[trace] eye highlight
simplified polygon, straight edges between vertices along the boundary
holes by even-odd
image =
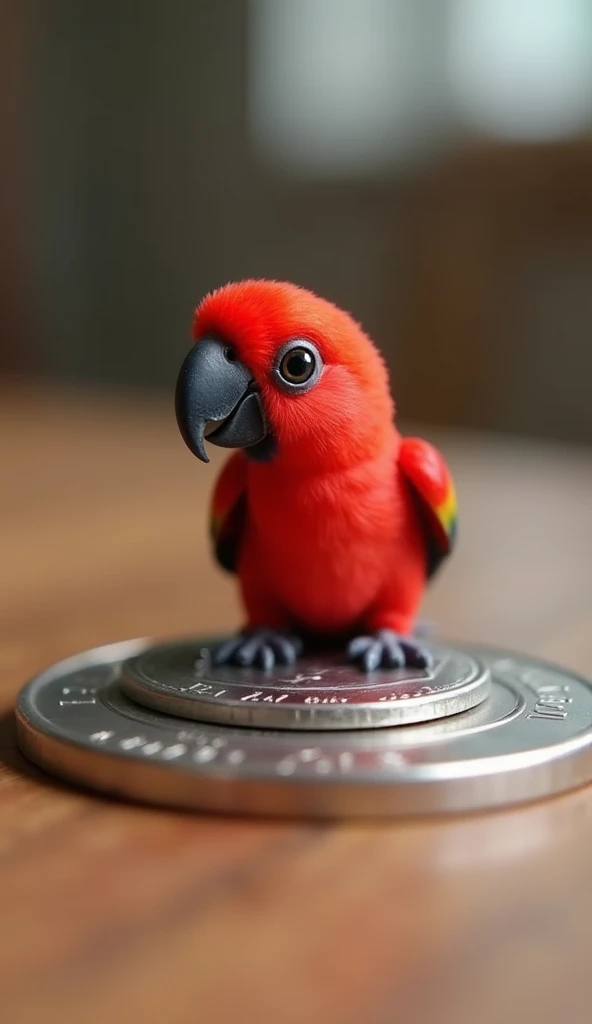
[[[309,390],[319,379],[323,366],[321,357],[315,346],[306,339],[294,339],[282,347],[278,353],[274,368],[277,383],[283,390],[291,392],[303,392]]]

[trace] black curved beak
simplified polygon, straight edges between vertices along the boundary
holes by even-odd
[[[190,451],[204,463],[209,461],[204,444],[204,438],[221,447],[234,448],[248,448],[263,440],[268,435],[260,395],[250,372],[245,365],[233,357],[232,350],[221,340],[207,337],[194,345],[183,362],[177,382],[175,400],[177,422],[182,436]]]

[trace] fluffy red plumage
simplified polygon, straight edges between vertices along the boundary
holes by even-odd
[[[348,314],[308,291],[283,282],[247,281],[225,286],[204,299],[194,318],[195,339],[214,334],[231,344],[259,385],[266,414],[277,442],[277,455],[267,463],[253,461],[241,450],[230,458],[219,477],[213,500],[213,531],[222,563],[237,570],[250,626],[332,633],[390,629],[403,634],[411,631],[427,576],[430,544],[436,539],[441,557],[446,553],[447,538],[430,536],[429,518],[424,515],[434,488],[434,466],[441,466],[441,479],[450,491],[450,479],[440,455],[422,441],[406,452],[415,478],[409,483],[409,467],[399,461],[403,442],[393,422],[394,409],[385,364],[369,337]],[[271,371],[277,350],[289,339],[306,338],[315,344],[323,359],[324,370],[316,386],[304,394],[287,394],[275,385]],[[422,456],[431,467],[432,477],[426,492],[422,476]]]

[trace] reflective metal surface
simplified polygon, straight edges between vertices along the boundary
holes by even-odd
[[[130,698],[157,710],[187,718],[238,725],[284,729],[324,730],[355,729],[423,722],[466,711],[483,701],[490,691],[489,671],[480,661],[465,652],[446,650],[430,645],[434,658],[433,670],[405,669],[365,673],[334,655],[300,659],[294,668],[278,667],[270,671],[211,665],[208,641],[191,640],[155,646],[126,662],[122,669],[121,686]]]
[[[23,753],[43,768],[65,778],[106,792],[146,802],[215,811],[325,817],[429,814],[497,807],[554,794],[587,782],[592,778],[592,688],[588,682],[558,668],[505,652],[479,652],[477,657],[489,666],[492,678],[491,697],[472,710],[427,724],[373,730],[310,732],[275,731],[196,723],[151,711],[132,702],[118,684],[120,663],[148,649],[145,641],[132,641],[89,651],[54,666],[35,678],[20,694],[17,710],[18,740]]]

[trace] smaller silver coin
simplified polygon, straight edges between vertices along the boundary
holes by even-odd
[[[490,673],[482,662],[467,653],[429,645],[435,662],[432,669],[379,670],[366,673],[347,663],[338,654],[302,658],[291,668],[277,667],[270,671],[211,665],[212,641],[191,641],[157,645],[123,663],[120,682],[123,691],[135,701],[162,712],[196,720],[253,727],[302,730],[331,730],[372,728],[425,722],[469,710],[485,699],[490,691]]]
[[[148,641],[132,641],[90,650],[46,669],[22,690],[17,703],[17,738],[21,751],[39,766],[64,779],[110,794],[154,804],[230,813],[330,818],[438,814],[508,806],[569,790],[592,781],[592,683],[570,672],[520,655],[493,650],[464,652],[488,665],[492,681],[490,697],[473,709],[424,724],[371,730],[310,732],[248,728],[195,722],[150,710],[127,698],[119,684],[121,664],[149,650]]]

